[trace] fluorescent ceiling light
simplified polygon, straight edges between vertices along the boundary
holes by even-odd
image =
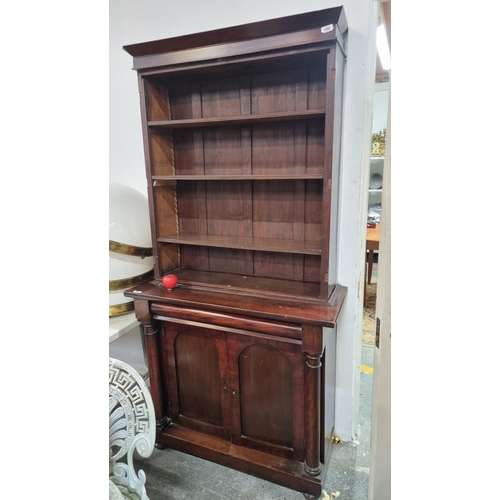
[[[388,70],[391,68],[391,61],[389,48],[384,24],[380,24],[377,28],[376,39],[376,44],[379,55],[383,69]]]

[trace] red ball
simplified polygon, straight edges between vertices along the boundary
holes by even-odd
[[[167,274],[162,278],[162,282],[165,287],[166,288],[170,290],[174,288],[175,288],[176,285],[178,281],[178,277],[173,274]]]

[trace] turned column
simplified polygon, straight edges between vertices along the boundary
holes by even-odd
[[[322,334],[322,328],[317,326],[303,325],[303,350],[305,357],[305,433],[306,440],[305,447],[305,464],[304,468],[306,473],[312,476],[316,476],[320,475],[322,469],[322,465],[320,461],[320,444],[321,414],[320,410],[321,394],[321,378]]]
[[[165,415],[162,389],[160,365],[159,358],[159,343],[156,324],[153,321],[149,309],[149,304],[147,300],[135,299],[134,302],[135,313],[138,320],[144,327],[144,331],[149,373],[150,385],[150,391],[155,410],[156,426],[159,430],[163,429],[168,422],[168,417]]]

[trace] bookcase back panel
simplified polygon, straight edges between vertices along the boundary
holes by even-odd
[[[192,182],[178,182],[177,187],[178,208],[179,234],[207,234],[206,196],[205,185],[205,181],[194,181]],[[170,234],[159,234],[159,236],[167,236]]]
[[[305,137],[306,147],[305,160],[305,173],[310,174],[323,174],[324,167],[325,129],[324,121],[320,120],[309,120],[306,122],[307,126],[307,132],[301,137]],[[297,138],[297,132],[294,140],[297,142],[301,138]],[[299,164],[296,165],[296,170],[300,168]]]
[[[321,175],[323,171],[324,149],[324,121],[317,119],[283,122],[278,125],[270,124],[237,125],[221,127],[182,129],[151,134],[151,156],[153,175],[174,175],[195,175],[289,175],[312,174]]]
[[[177,192],[177,202],[179,234],[183,234],[269,238],[305,241],[321,241],[323,217],[322,208],[322,180],[272,180],[244,181],[234,180],[232,181],[178,181],[176,188],[166,186],[156,190],[157,208],[173,217],[175,206],[172,196]],[[173,223],[167,224],[163,221],[158,229],[158,237],[177,234],[177,226]],[[161,202],[166,206],[160,207]]]
[[[323,58],[319,61],[313,58],[310,62],[299,62],[296,68],[279,70],[275,67],[265,72],[261,69],[255,75],[247,68],[242,68],[239,76],[233,73],[226,78],[208,79],[202,75],[192,75],[190,81],[176,82],[175,76],[170,79],[146,79],[147,83],[145,86],[148,97],[146,101],[148,121],[175,120],[199,118],[227,117],[252,114],[256,115],[312,109],[325,109],[325,84],[326,62]]]
[[[215,272],[231,273],[243,275],[253,275],[252,252],[250,251],[221,248],[208,248],[208,254],[209,270]]]
[[[291,280],[295,280],[294,263],[297,264],[294,254],[280,253],[262,252],[256,251],[254,254],[254,276],[263,276]],[[310,280],[314,282],[318,280]]]
[[[322,280],[321,271],[321,261],[320,257],[309,255],[302,256],[303,260],[303,270],[304,268],[303,278],[304,282],[319,282]]]
[[[201,102],[200,83],[198,82],[175,85],[169,89],[169,93],[171,101],[171,113],[170,120],[186,119],[199,118],[202,116],[201,111]],[[162,117],[153,117],[152,120],[162,120]]]
[[[294,122],[281,123],[279,127],[273,124],[261,124],[252,126],[252,173],[257,174],[275,173],[278,174],[293,174],[295,171],[295,156],[296,144],[305,143],[304,137],[300,137],[300,132],[298,132],[299,137],[295,137],[295,126]]]
[[[312,66],[308,68],[307,95],[308,102],[307,105],[307,109],[324,109],[326,105],[325,89],[326,71],[326,64],[317,64],[319,65]]]
[[[206,182],[207,231],[207,234],[219,236],[231,236],[252,237],[252,183],[249,181],[221,181],[219,182]]]
[[[314,283],[319,283],[321,276],[321,256],[299,255],[287,253],[255,251],[210,247],[199,247],[188,245],[181,245],[181,252],[180,267],[188,269],[243,275],[284,279],[294,281],[304,281]],[[319,287],[317,293],[319,294]]]
[[[260,124],[252,126],[252,173],[257,175],[272,174],[284,175],[289,174],[323,174],[324,121],[318,120],[300,121],[283,123],[278,127],[274,124]]]
[[[285,72],[265,74],[252,77],[251,82],[251,108],[253,114],[260,114],[295,111],[307,109],[307,69],[300,69]]]
[[[178,245],[180,246],[180,267],[182,268],[206,271],[210,271],[209,252],[209,248],[201,246]]]
[[[203,131],[198,128],[191,129],[173,130],[174,145],[175,171],[176,175],[204,175],[204,150]]]
[[[305,184],[304,199],[304,241],[322,241],[324,236],[323,231],[323,208],[322,191],[323,187],[321,182],[311,180],[307,180],[303,183]]]
[[[236,116],[242,114],[250,114],[248,92],[250,81],[249,77],[235,77],[206,82],[201,83],[201,92],[202,112],[201,116],[205,118],[229,116]]]
[[[216,127],[203,130],[204,175],[223,175],[251,173],[243,169],[242,132],[240,125],[235,127]]]

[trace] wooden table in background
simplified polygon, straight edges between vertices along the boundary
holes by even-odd
[[[373,228],[367,228],[366,245],[366,249],[368,252],[368,260],[364,286],[365,290],[364,297],[364,305],[366,308],[366,288],[367,284],[371,284],[371,279],[373,266],[374,252],[375,250],[379,250],[380,234],[380,224],[378,224]]]

